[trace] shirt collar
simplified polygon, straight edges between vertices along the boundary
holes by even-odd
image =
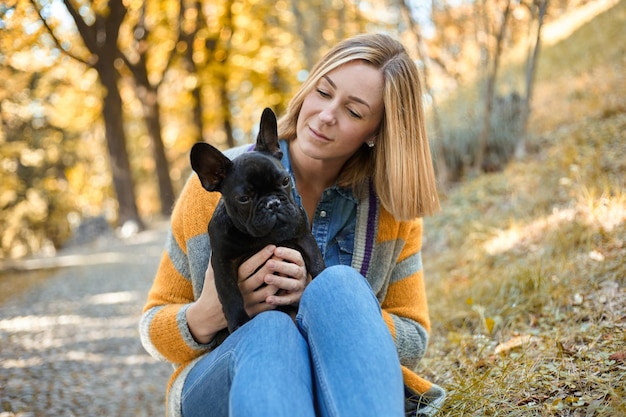
[[[295,188],[295,177],[291,166],[289,154],[289,141],[285,140],[280,140],[279,145],[283,153],[282,157],[281,162],[283,166],[289,173],[292,178],[292,181]],[[354,195],[351,187],[345,187],[334,184],[326,189],[335,192],[342,197],[356,204],[358,200]]]

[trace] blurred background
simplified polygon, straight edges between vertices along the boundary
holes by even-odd
[[[533,113],[532,99],[537,72],[563,71],[548,60],[539,68],[544,48],[567,37],[575,29],[618,1],[548,0],[419,1],[415,0],[245,0],[107,0],[4,0],[0,6],[0,259],[19,258],[32,254],[51,254],[71,241],[80,241],[79,228],[98,230],[125,226],[127,231],[141,230],[153,220],[168,217],[175,199],[190,172],[187,153],[194,142],[203,140],[224,148],[251,141],[262,108],[269,106],[280,115],[291,97],[321,54],[341,39],[362,32],[388,32],[402,41],[422,71],[430,141],[442,192],[467,177],[500,170],[512,159],[528,152],[528,125]],[[552,62],[564,63],[557,55]]]

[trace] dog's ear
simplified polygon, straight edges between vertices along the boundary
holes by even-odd
[[[268,154],[280,160],[283,155],[278,143],[277,120],[273,111],[269,108],[265,108],[261,117],[259,133],[257,139],[255,150],[261,152]]]
[[[190,159],[192,168],[197,174],[203,187],[208,191],[219,191],[223,180],[232,167],[232,161],[225,156],[222,152],[208,143],[198,142],[191,148]]]

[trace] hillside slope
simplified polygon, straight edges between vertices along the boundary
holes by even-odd
[[[542,50],[530,130],[530,153],[524,160],[511,163],[504,172],[485,175],[465,182],[442,197],[443,211],[426,221],[424,260],[433,327],[431,345],[421,371],[449,390],[449,398],[441,415],[608,416],[626,415],[626,204],[626,12],[626,1],[621,1],[562,41]]]

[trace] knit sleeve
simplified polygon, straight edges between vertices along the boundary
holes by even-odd
[[[199,356],[214,347],[214,343],[200,344],[195,341],[189,330],[186,319],[186,310],[195,299],[191,265],[188,248],[188,242],[202,238],[218,198],[202,189],[196,176],[192,176],[181,193],[172,214],[171,225],[162,257],[145,305],[139,326],[141,341],[147,352],[156,359],[177,364],[185,363]]]
[[[383,317],[391,332],[397,347],[401,364],[413,369],[424,355],[427,345],[430,326],[421,255],[422,233],[422,219],[417,219],[411,222],[404,222],[398,223],[390,219],[386,224],[393,228],[392,232],[381,225],[380,233],[392,233],[396,243],[399,247],[396,252],[398,256],[392,270],[389,285],[384,299],[381,304],[383,311]],[[385,224],[385,219],[381,219],[381,224]]]

